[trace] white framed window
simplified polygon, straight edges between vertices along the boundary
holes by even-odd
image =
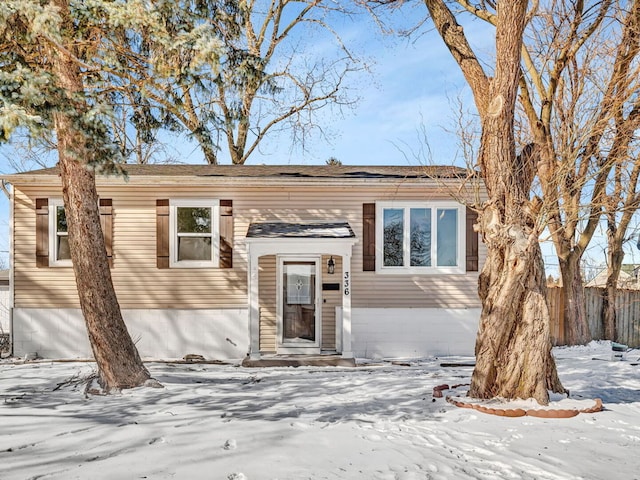
[[[219,266],[219,200],[213,199],[169,199],[170,211],[170,234],[169,238],[170,258],[170,266],[174,268],[210,268]]]
[[[465,207],[455,202],[434,201],[432,202],[376,202],[376,271],[382,273],[413,274],[456,274],[465,272]]]
[[[59,198],[50,198],[48,202],[49,216],[49,266],[58,267],[71,267],[72,263],[70,253],[68,238],[68,229],[63,199]]]

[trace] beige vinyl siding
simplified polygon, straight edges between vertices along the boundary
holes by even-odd
[[[323,350],[336,350],[336,324],[335,309],[342,305],[342,287],[339,291],[330,290],[322,292],[322,341],[321,345]],[[330,256],[323,256],[321,268],[323,269],[322,283],[339,283],[342,277],[342,259],[334,256],[335,266],[335,272],[332,276],[326,273],[326,267]]]
[[[260,315],[260,349],[261,353],[276,353],[276,324],[277,308],[276,304],[277,292],[277,266],[275,254],[259,258],[259,293]]]
[[[349,221],[358,240],[362,238],[362,204],[388,200],[450,200],[449,196],[435,183],[431,186],[399,182],[393,185],[376,182],[369,184],[361,182],[348,187],[333,187],[321,184],[315,185],[267,187],[245,186],[216,186],[211,179],[211,185],[195,186],[176,186],[168,185],[128,187],[108,185],[98,189],[101,197],[113,199],[113,280],[122,308],[217,308],[246,306],[246,249],[244,240],[250,222],[279,221],[297,222],[310,221]],[[156,269],[156,201],[160,198],[212,198],[233,200],[234,232],[233,269]],[[464,275],[385,275],[362,271],[362,244],[356,243],[353,248],[352,265],[352,307],[432,307],[455,308],[480,306],[477,296],[477,272]],[[20,308],[37,307],[66,308],[79,306],[72,268],[35,268],[35,199],[42,197],[61,197],[60,188],[17,185],[15,189],[14,239],[15,251],[15,306]],[[329,299],[323,309],[326,324],[322,331],[328,334],[330,329]],[[480,266],[485,256],[485,248],[480,245]],[[323,344],[332,343],[329,337],[323,337]]]
[[[122,308],[157,308],[162,309],[246,307],[246,263],[244,257],[235,257],[238,246],[234,246],[234,269],[171,269],[161,270],[156,268],[156,199],[168,196],[166,191],[136,187],[135,191],[127,188],[99,190],[101,197],[113,199],[113,248],[114,262],[111,272],[118,299]],[[50,307],[61,308],[78,308],[79,304],[72,267],[37,268],[35,262],[35,198],[62,196],[58,189],[16,189],[15,224],[15,283],[16,287],[15,306],[22,308]],[[212,195],[205,190],[195,193],[189,189],[172,189],[174,198],[199,198]],[[248,224],[237,220],[234,225],[234,238],[244,238]]]

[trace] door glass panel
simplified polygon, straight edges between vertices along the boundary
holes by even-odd
[[[283,269],[283,342],[316,342],[315,304],[316,274],[315,269],[315,262],[283,262]]]

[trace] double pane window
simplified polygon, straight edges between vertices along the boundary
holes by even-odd
[[[170,248],[171,252],[171,264],[175,267],[208,267],[217,266],[218,260],[217,250],[218,238],[218,215],[219,203],[215,200],[171,200],[170,220],[172,231]]]
[[[48,202],[48,250],[49,266],[62,267],[68,267],[72,265],[68,237],[68,228],[66,215],[62,198],[50,198]]]
[[[212,257],[212,237],[211,208],[205,207],[177,207],[177,257],[178,261],[211,261]]]
[[[462,263],[460,244],[461,227],[460,222],[461,218],[460,207],[456,206],[421,205],[416,203],[388,206],[383,201],[379,208],[381,223],[378,232],[382,248],[382,260],[378,269],[401,272],[432,272],[436,273],[458,268]]]

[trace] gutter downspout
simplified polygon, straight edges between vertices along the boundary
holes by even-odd
[[[14,354],[14,327],[13,323],[14,301],[14,228],[14,189],[3,179],[0,184],[0,188],[5,195],[9,200],[9,275],[9,304],[8,308],[9,320],[9,340],[10,338],[9,354],[12,358]]]

